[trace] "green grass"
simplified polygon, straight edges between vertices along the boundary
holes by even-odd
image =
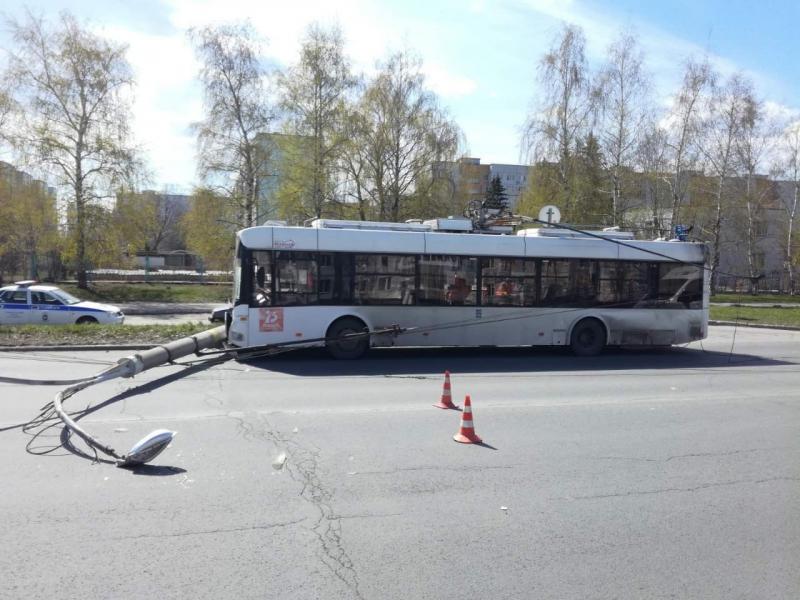
[[[103,282],[101,283],[91,283],[88,290],[83,290],[72,284],[62,284],[57,286],[83,300],[89,300],[108,303],[143,302],[169,302],[182,303],[215,302],[224,303],[229,299],[232,293],[232,284],[224,285],[181,284],[177,285],[161,283],[129,283]]]
[[[711,306],[710,311],[710,320],[737,321],[743,324],[756,324],[800,327],[800,306],[786,308],[767,306],[761,307]]]
[[[196,322],[171,325],[41,325],[0,326],[0,346],[66,345],[143,344],[162,343],[191,335],[213,328],[209,323]]]
[[[756,295],[729,293],[721,293],[711,296],[711,302],[732,303],[765,303],[769,304],[792,303],[796,303],[800,304],[800,295],[776,294],[760,294]]]

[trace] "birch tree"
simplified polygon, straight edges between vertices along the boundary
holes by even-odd
[[[738,162],[737,151],[737,141],[740,136],[746,110],[753,98],[752,84],[740,75],[734,75],[722,86],[711,84],[711,93],[706,112],[708,116],[704,132],[704,140],[701,146],[708,174],[715,180],[713,198],[714,203],[711,230],[713,254],[711,268],[712,289],[716,290],[718,269],[722,250],[722,233],[724,220],[732,210],[735,192],[732,179],[735,174]]]
[[[797,259],[796,244],[794,237],[795,222],[797,217],[798,201],[800,197],[800,121],[794,121],[784,131],[782,137],[782,152],[781,169],[784,175],[788,180],[790,187],[789,196],[782,201],[782,206],[786,213],[787,218],[784,242],[784,267],[787,274],[789,294],[795,294],[795,270],[794,266]]]
[[[346,102],[357,81],[351,73],[349,61],[344,53],[344,41],[339,27],[325,29],[314,23],[309,28],[302,44],[299,62],[279,78],[281,105],[287,116],[286,132],[292,136],[293,143],[287,145],[283,204],[291,207],[297,218],[321,217],[327,204],[337,201],[337,167],[346,140],[343,131]]]
[[[636,166],[641,172],[642,185],[648,209],[646,222],[643,228],[656,238],[668,236],[669,231],[669,220],[668,216],[671,204],[671,198],[668,185],[664,175],[669,170],[666,140],[667,132],[655,124],[651,123],[645,127],[638,143],[636,154]]]
[[[766,223],[764,211],[774,190],[769,181],[759,175],[759,170],[763,168],[766,155],[770,144],[775,136],[774,126],[766,119],[762,103],[750,94],[745,98],[740,127],[736,142],[736,151],[740,169],[740,173],[744,180],[744,189],[742,199],[744,214],[743,228],[745,235],[747,264],[750,278],[750,286],[752,294],[757,291],[756,283],[758,276],[762,274],[763,265],[756,259],[759,252],[758,243],[764,236]]]
[[[6,82],[0,81],[0,107],[0,142],[3,142],[9,139],[9,133],[8,126],[13,108],[13,102],[9,93],[4,89]]]
[[[78,287],[87,288],[87,240],[97,238],[97,232],[89,230],[95,220],[86,217],[92,204],[107,196],[119,181],[130,178],[137,164],[129,133],[130,116],[129,94],[133,81],[130,67],[125,57],[126,47],[98,36],[83,28],[69,13],[62,13],[52,27],[29,13],[23,22],[11,22],[10,27],[16,46],[10,53],[9,77],[16,82],[15,92],[18,105],[24,107],[19,128],[13,135],[15,144],[30,162],[50,171],[58,184],[68,190],[69,214],[75,218],[68,223],[74,248]]]
[[[700,110],[704,93],[713,79],[713,74],[708,63],[691,60],[686,63],[681,88],[674,99],[668,120],[666,143],[669,151],[670,172],[666,179],[671,191],[672,200],[671,227],[680,223],[680,211],[687,198],[688,179],[686,171],[696,167],[698,155],[696,144],[702,122]]]
[[[340,165],[345,175],[346,181],[344,186],[346,198],[351,202],[355,201],[359,219],[363,221],[373,219],[374,194],[368,183],[368,173],[375,172],[381,162],[382,148],[374,139],[374,130],[370,126],[364,107],[364,103],[360,100],[348,107],[344,125],[345,142],[342,149]]]
[[[603,151],[611,185],[611,225],[619,225],[627,207],[624,202],[624,177],[632,172],[638,145],[651,112],[647,102],[650,84],[643,65],[644,58],[636,38],[629,34],[621,34],[619,38],[608,47],[607,60],[599,75],[600,94],[599,99],[602,115],[598,137]]]
[[[577,141],[584,136],[593,114],[596,97],[593,93],[585,55],[585,38],[581,29],[573,25],[565,25],[552,47],[539,62],[538,79],[543,92],[537,99],[533,113],[529,116],[524,127],[523,147],[527,149],[529,157],[533,162],[550,161],[557,163],[557,181],[564,215],[567,220],[573,218],[572,160]]]
[[[260,42],[249,23],[234,25],[221,25],[190,31],[190,36],[202,65],[200,77],[204,92],[205,119],[193,126],[198,136],[199,158],[199,170],[203,180],[217,191],[217,197],[230,199],[235,207],[235,217],[239,227],[248,227],[258,224],[269,210],[268,206],[259,206],[264,180],[268,176],[270,159],[269,147],[260,137],[268,132],[275,115],[269,104],[265,81],[266,75],[259,60]]]
[[[404,214],[404,203],[414,196],[417,201],[428,197],[434,185],[433,165],[454,159],[460,143],[461,133],[458,127],[439,106],[436,96],[426,89],[420,61],[406,53],[395,53],[389,57],[366,90],[362,107],[367,121],[369,148],[367,152],[369,189],[379,218],[397,220]]]

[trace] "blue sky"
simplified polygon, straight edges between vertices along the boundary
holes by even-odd
[[[520,159],[519,132],[536,94],[536,64],[566,21],[583,27],[591,66],[600,66],[606,47],[624,29],[638,34],[646,54],[646,64],[653,78],[655,100],[665,106],[680,80],[683,62],[690,56],[706,55],[724,76],[740,70],[753,79],[759,93],[776,112],[789,115],[800,109],[800,44],[798,37],[800,5],[797,1],[675,0],[656,2],[628,0],[473,0],[293,1],[259,0],[35,0],[3,9],[10,18],[21,16],[24,6],[50,17],[65,9],[106,35],[129,45],[129,58],[136,73],[135,131],[153,173],[152,187],[172,186],[188,192],[195,181],[195,146],[188,124],[203,117],[201,95],[196,81],[197,65],[184,33],[190,27],[248,18],[267,40],[265,61],[282,67],[294,62],[304,30],[311,21],[341,25],[354,69],[368,74],[389,51],[407,48],[421,56],[429,85],[465,132],[469,153],[487,163],[517,163]],[[10,42],[6,31],[0,33],[0,46],[8,49]]]

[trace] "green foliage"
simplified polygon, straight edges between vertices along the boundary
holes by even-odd
[[[528,216],[537,217],[540,210],[545,205],[558,204],[557,199],[560,193],[560,187],[558,175],[558,168],[556,164],[542,162],[531,166],[529,171],[528,186],[522,193],[516,209],[517,213]]]
[[[260,62],[260,41],[249,23],[216,25],[190,31],[196,54],[202,65],[200,77],[204,93],[205,119],[193,125],[198,137],[200,171],[206,183],[218,185],[237,207],[235,214],[239,227],[248,227],[256,225],[269,215],[259,214],[260,187],[269,173],[271,157],[260,142],[260,136],[266,134],[273,119],[272,107],[268,103],[269,95],[265,92],[264,70]]]
[[[59,234],[56,200],[40,183],[34,182],[28,183],[16,181],[11,169],[4,169],[0,174],[0,256],[5,258],[4,263],[17,263],[14,270],[20,273],[25,272],[26,276],[34,279],[39,277],[37,261],[39,256],[58,252],[63,244]]]
[[[103,209],[96,203],[119,183],[131,179],[140,166],[128,141],[131,111],[127,91],[132,83],[132,71],[125,57],[126,47],[96,34],[65,12],[51,25],[29,13],[24,23],[10,22],[11,30],[16,46],[10,54],[8,77],[15,82],[20,107],[19,130],[14,137],[15,146],[34,163],[53,172],[62,186],[69,191],[70,211],[70,239],[67,253],[74,262],[81,287],[86,287],[86,271],[91,263],[99,267],[109,256],[105,237],[109,230]]]
[[[719,306],[711,306],[709,313],[710,319],[751,324],[800,327],[800,308],[761,307]]]
[[[196,189],[190,203],[190,208],[180,221],[180,228],[186,241],[187,248],[202,257],[206,269],[216,270],[231,269],[237,225],[235,208],[229,199],[224,198],[205,188]]]
[[[115,229],[112,211],[98,204],[90,204],[83,207],[83,256],[82,263],[87,269],[108,268],[117,267],[123,259],[124,251],[119,242],[119,238]],[[78,248],[81,235],[81,231],[77,225],[77,210],[74,202],[69,202],[67,210],[67,230],[62,253],[63,258],[66,262],[76,264],[81,261]]]
[[[132,256],[138,251],[149,251],[158,249],[152,246],[152,241],[158,228],[157,206],[151,197],[140,194],[127,192],[118,194],[112,219],[114,230],[119,237],[119,243],[126,253]]]
[[[0,326],[0,346],[68,345],[87,345],[160,344],[180,338],[196,334],[213,328],[208,322],[202,322],[202,315],[198,315],[198,322],[173,325],[45,325]]]
[[[286,133],[293,137],[285,154],[283,178],[278,200],[280,213],[289,220],[297,221],[324,216],[338,200],[336,172],[346,142],[345,127],[346,101],[356,82],[350,70],[350,64],[344,53],[344,42],[341,32],[337,27],[325,29],[316,24],[311,24],[302,43],[299,61],[279,78],[281,104],[287,115]]]
[[[748,303],[771,304],[781,304],[785,303],[800,304],[800,296],[796,295],[782,294],[769,294],[761,293],[753,295],[751,294],[727,293],[719,293],[711,296],[711,302],[720,303]]]
[[[79,290],[76,286],[69,284],[58,284],[62,289],[82,299],[108,303],[149,302],[199,303],[224,302],[231,298],[232,284],[207,285],[199,284],[180,284],[111,282],[92,282],[87,290]]]
[[[608,193],[603,191],[607,178],[607,173],[604,168],[601,150],[597,138],[590,132],[586,139],[579,139],[572,159],[573,165],[571,172],[573,180],[570,187],[574,195],[573,201],[569,205],[573,209],[563,217],[565,221],[587,227],[595,227],[611,225],[611,199]]]
[[[483,204],[483,208],[498,210],[505,210],[508,206],[508,196],[499,176],[495,176],[491,181],[486,194]]]

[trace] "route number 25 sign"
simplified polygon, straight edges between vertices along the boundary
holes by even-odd
[[[283,309],[281,308],[259,308],[259,331],[264,332],[277,331],[282,332],[284,328]]]

